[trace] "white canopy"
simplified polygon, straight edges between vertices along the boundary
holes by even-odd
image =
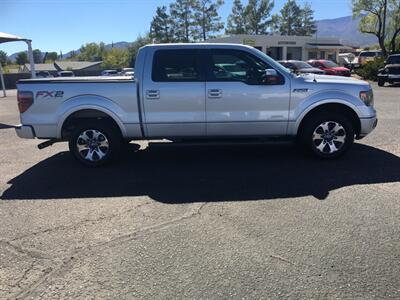
[[[0,32],[0,43],[10,42],[15,41],[26,41],[29,40],[18,36],[13,35],[2,32]]]
[[[33,79],[35,76],[35,69],[33,57],[33,53],[31,44],[31,40],[17,36],[6,33],[0,32],[0,43],[12,42],[17,41],[23,41],[27,43],[28,47],[28,56],[30,61],[31,69],[31,75]],[[3,89],[4,98],[6,96],[4,78],[1,63],[0,65],[0,77]]]

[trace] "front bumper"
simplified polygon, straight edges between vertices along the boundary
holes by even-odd
[[[374,117],[368,118],[361,118],[360,121],[361,125],[361,129],[359,134],[356,139],[360,139],[366,136],[370,133],[376,128],[378,121],[377,117],[375,115]]]
[[[16,133],[20,138],[31,139],[35,138],[35,135],[33,127],[29,125],[20,125],[15,128]]]

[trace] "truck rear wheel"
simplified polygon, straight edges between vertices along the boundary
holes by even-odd
[[[332,114],[326,114],[316,115],[306,121],[300,134],[300,140],[303,146],[312,153],[320,158],[333,159],[343,155],[351,146],[354,142],[354,129],[352,123],[344,115],[334,113]]]
[[[101,121],[89,121],[77,126],[71,135],[69,142],[69,148],[74,157],[80,162],[88,166],[95,167],[103,165],[109,162],[114,158],[115,158],[120,150],[121,140],[121,135],[112,125]]]

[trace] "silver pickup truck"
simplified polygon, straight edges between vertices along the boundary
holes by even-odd
[[[70,150],[79,161],[90,166],[98,166],[115,158],[125,141],[136,140],[167,139],[178,142],[190,139],[206,140],[243,139],[293,138],[314,154],[323,158],[335,158],[346,152],[355,140],[368,135],[377,125],[376,111],[373,106],[373,91],[367,82],[349,78],[309,74],[295,75],[259,50],[247,46],[226,44],[169,44],[165,45],[151,45],[141,48],[136,59],[135,77],[104,77],[61,78],[20,80],[18,84],[18,104],[22,124],[15,130],[20,138],[49,139],[40,148],[59,141],[68,141]]]

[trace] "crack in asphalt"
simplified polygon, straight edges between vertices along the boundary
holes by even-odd
[[[11,242],[20,240],[27,237],[40,235],[46,233],[52,232],[60,230],[66,230],[79,228],[81,226],[87,223],[91,223],[93,224],[106,220],[111,220],[114,218],[122,216],[122,215],[133,211],[144,206],[153,203],[151,202],[145,202],[127,210],[120,213],[115,214],[106,216],[102,216],[98,218],[94,219],[85,219],[74,224],[69,226],[62,225],[31,233],[14,238],[10,240]]]
[[[44,274],[38,279],[33,283],[21,291],[15,294],[12,298],[19,299],[28,298],[32,292],[34,292],[36,288],[46,281],[46,279],[50,277],[54,274],[63,270],[67,269],[75,259],[76,256],[81,255],[89,249],[98,248],[116,243],[126,242],[134,239],[138,237],[139,235],[149,233],[154,233],[179,223],[182,221],[190,219],[201,214],[202,209],[209,203],[203,203],[196,209],[189,214],[185,214],[178,218],[165,222],[155,225],[146,227],[108,241],[84,248],[82,247],[77,248],[69,253],[63,260],[63,262],[49,272]],[[137,208],[143,206],[152,202],[148,202],[134,208]]]
[[[9,247],[13,249],[15,251],[21,254],[29,256],[34,259],[52,259],[39,251],[38,251],[34,249],[29,249],[23,248],[12,243],[8,241],[2,240],[0,240],[0,245],[4,245]]]

